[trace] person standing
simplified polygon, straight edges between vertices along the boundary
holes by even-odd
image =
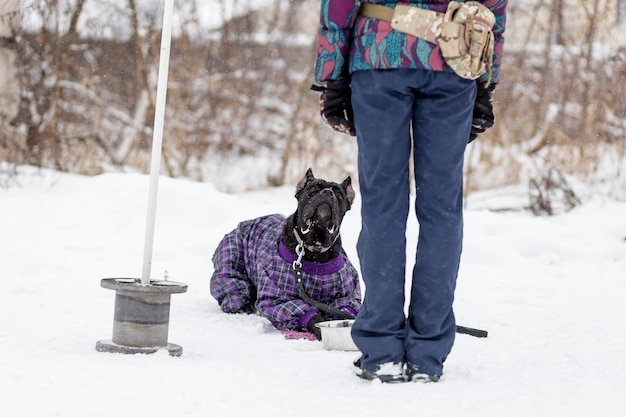
[[[462,247],[463,227],[463,162],[466,145],[493,125],[492,95],[499,81],[507,0],[483,0],[461,3],[444,0],[321,0],[321,6],[314,90],[320,91],[320,115],[333,129],[356,137],[358,148],[358,170],[362,207],[362,225],[357,245],[361,273],[365,288],[363,303],[352,329],[352,338],[362,354],[354,363],[357,375],[361,378],[386,382],[414,381],[437,382],[443,373],[443,365],[453,346],[456,328],[453,303]],[[405,316],[406,238],[410,196],[409,186],[410,168],[414,173],[416,191],[415,210],[419,225],[418,243],[412,277],[408,312]],[[408,165],[413,154],[413,166]]]

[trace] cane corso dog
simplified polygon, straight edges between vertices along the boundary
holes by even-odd
[[[265,317],[279,330],[314,333],[319,340],[319,329],[315,328],[315,323],[340,317],[340,312],[355,317],[361,303],[361,297],[358,274],[343,250],[340,234],[342,219],[352,205],[355,195],[349,176],[339,184],[314,177],[310,168],[297,185],[295,196],[298,203],[295,212],[286,218],[280,214],[273,214],[241,222],[237,227],[223,238],[213,256],[214,272],[210,281],[210,291],[225,313],[257,313]]]

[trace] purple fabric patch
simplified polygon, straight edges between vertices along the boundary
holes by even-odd
[[[291,330],[283,330],[281,332],[286,340],[294,340],[303,339],[311,341],[317,341],[316,336],[310,333],[306,332],[302,332]]]
[[[328,275],[337,272],[342,269],[345,263],[345,259],[342,252],[337,258],[329,262],[321,264],[310,262],[303,260],[301,261],[302,265],[302,271],[310,274],[319,275]],[[291,265],[298,257],[288,249],[281,241],[279,244],[279,253],[282,259],[286,261]]]
[[[309,322],[311,318],[319,314],[316,309],[312,309],[308,311],[300,318],[300,319],[298,323],[300,327],[301,328],[307,330],[307,327]]]
[[[340,309],[354,316],[355,318],[358,313],[358,311],[354,308],[350,306],[342,306]]]

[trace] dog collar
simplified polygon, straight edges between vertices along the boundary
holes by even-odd
[[[324,263],[315,263],[303,260],[301,261],[302,265],[302,271],[310,274],[319,275],[326,275],[337,272],[343,268],[345,264],[345,259],[343,253],[342,253],[331,261]],[[297,256],[293,253],[280,241],[279,244],[279,254],[282,259],[291,264],[297,260]]]

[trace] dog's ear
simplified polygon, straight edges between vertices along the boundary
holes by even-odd
[[[355,193],[353,188],[352,185],[351,177],[349,175],[341,184],[341,185],[344,190],[345,191],[347,200],[351,206],[353,202],[355,197]]]
[[[304,188],[307,184],[315,179],[311,168],[308,168],[308,169],[303,177],[298,183],[296,187],[296,195],[295,193],[296,198],[299,198],[300,193]]]

